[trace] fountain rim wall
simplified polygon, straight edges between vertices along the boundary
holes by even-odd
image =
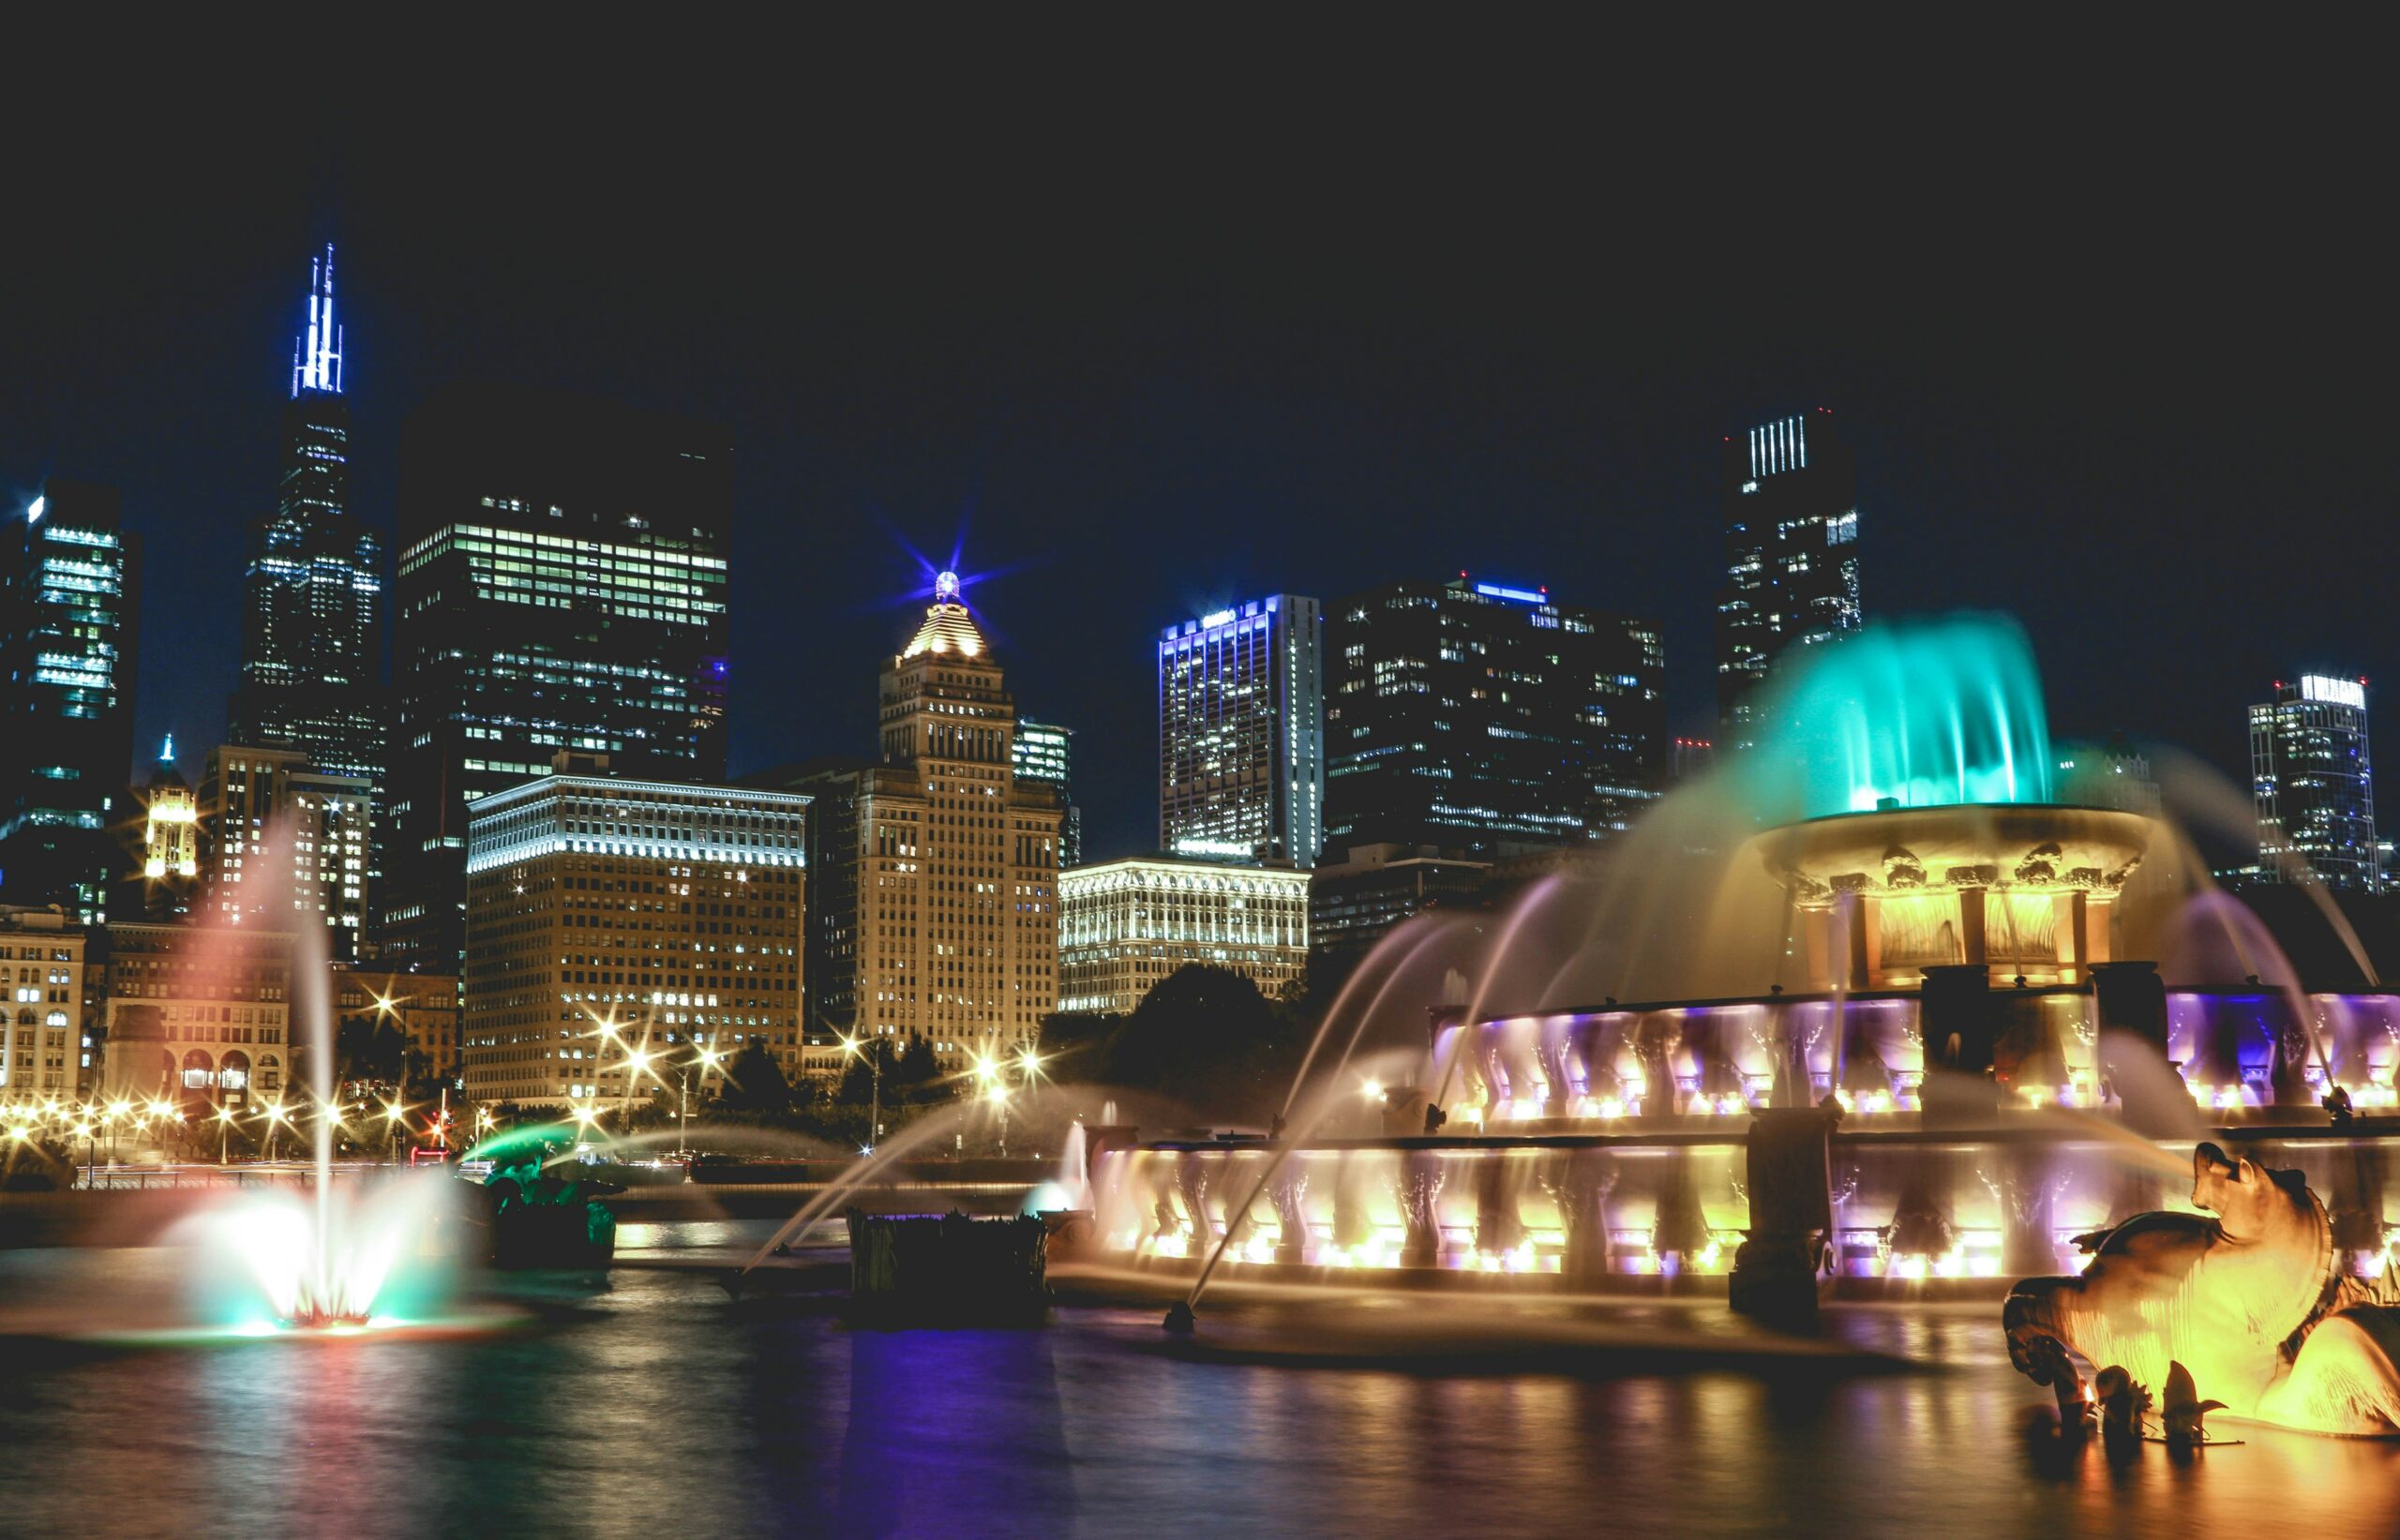
[[[1909,985],[1866,989],[1792,991],[1778,994],[1668,999],[1547,1007],[1535,1010],[1499,1013],[1478,1018],[1446,1017],[1433,1024],[1436,1033],[1465,1025],[1487,1029],[1513,1024],[1682,1010],[1718,1010],[1757,1006],[1918,1000],[1923,995],[1920,986]],[[2268,984],[2179,984],[2168,981],[2164,985],[2168,996],[2243,1001],[2286,997],[2291,993]],[[1991,994],[1998,997],[2092,996],[2094,986],[2088,981],[2012,987],[1993,986]],[[2304,999],[2400,1000],[2400,987],[2367,990],[2314,990],[2302,987],[2298,991]],[[2139,965],[2138,962],[2100,965]]]
[[[1312,1139],[1284,1146],[1254,1136],[1229,1139],[1167,1138],[1111,1149],[1160,1153],[1346,1153],[1405,1152],[1462,1153],[1606,1150],[1664,1150],[1692,1147],[1734,1147],[1747,1145],[1749,1123],[1738,1127],[1629,1129],[1620,1132],[1570,1134],[1383,1136]],[[1982,1127],[1909,1128],[1832,1128],[1834,1146],[1902,1144],[1931,1148],[1972,1149],[2002,1145],[2038,1145],[2047,1149],[2117,1148],[2121,1137],[2081,1136],[2058,1127],[2009,1122]],[[2400,1142],[2400,1114],[2358,1117],[2347,1126],[2329,1123],[2207,1125],[2193,1134],[2148,1139],[2161,1149],[2213,1141],[2251,1144],[2373,1143]]]

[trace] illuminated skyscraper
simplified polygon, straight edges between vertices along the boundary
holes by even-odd
[[[58,904],[82,924],[106,920],[109,889],[124,858],[115,825],[131,815],[123,806],[130,768],[139,553],[135,538],[121,529],[119,493],[112,487],[52,477],[21,514],[0,524],[0,901],[28,906]]]
[[[2294,683],[2278,682],[2274,701],[2250,707],[2251,758],[2260,841],[2260,875],[2272,881],[2301,878],[2300,861],[2328,887],[2372,893],[2382,887],[2375,820],[2365,681],[2309,673]]]
[[[401,456],[397,670],[401,706],[395,745],[382,932],[386,961],[453,972],[463,944],[468,810],[473,800],[547,772],[560,750],[605,754],[620,773],[682,783],[722,779],[731,443],[724,427],[572,396],[466,385],[442,393],[409,421]]]
[[[1004,676],[951,574],[943,573],[919,631],[881,673],[879,761],[824,761],[754,776],[752,782],[807,794],[810,881],[806,963],[807,1030],[818,1046],[873,1035],[922,1041],[953,1068],[971,1054],[997,1055],[1032,1047],[1058,993],[1058,811],[1054,785],[1019,775],[1012,745],[1019,725]],[[814,1067],[838,1072],[839,1054],[823,1054]]]
[[[1082,860],[1080,809],[1072,798],[1072,729],[1020,718],[1012,751],[1018,782],[1050,785],[1058,800],[1061,816],[1060,847],[1062,868],[1078,866]]]
[[[326,926],[331,954],[343,960],[356,956],[369,902],[370,790],[364,778],[319,774],[299,751],[229,745],[211,750],[196,797],[205,912],[231,924],[251,923],[292,932],[312,922]]]
[[[1282,593],[1246,603],[1164,629],[1158,646],[1160,717],[1160,845],[1167,854],[1242,860],[1282,861],[1306,869],[1318,859],[1326,792],[1324,622],[1317,600]]]
[[[342,328],[336,319],[331,245],[313,265],[307,317],[295,348],[290,398],[283,411],[283,464],[275,506],[251,524],[244,581],[242,673],[229,713],[229,735],[235,743],[300,750],[322,773],[364,779],[381,790],[388,765],[389,704],[381,685],[384,558],[382,538],[349,512],[349,418],[343,390]]]
[[[1542,590],[1479,581],[1463,575],[1448,584],[1407,580],[1342,600],[1328,621],[1327,863],[1345,860],[1354,847],[1387,845],[1481,860],[1575,845],[1622,828],[1657,794],[1664,768],[1663,646],[1657,621],[1558,604]]]
[[[1717,676],[1722,748],[1746,749],[1755,740],[1755,691],[1788,648],[1830,640],[1861,625],[1856,491],[1852,456],[1824,408],[1811,413],[1779,420],[1727,441],[1723,465],[1728,584],[1718,602]]]

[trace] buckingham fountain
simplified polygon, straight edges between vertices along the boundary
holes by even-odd
[[[2011,624],[1972,618],[1876,631],[1825,650],[1765,707],[1760,745],[1699,785],[1676,790],[1592,869],[1538,883],[1512,911],[1471,927],[1427,918],[1388,938],[1330,1019],[1278,1138],[1195,1137],[1104,1150],[1093,1161],[1096,1242],[1108,1263],[1173,1278],[1312,1286],[1367,1283],[1566,1294],[1725,1291],[1734,1308],[1781,1324],[1806,1324],[1821,1299],[2002,1298],[2016,1363],[2070,1405],[2108,1368],[2163,1394],[2177,1365],[2233,1414],[2335,1432],[2393,1432],[2400,1402],[2381,1314],[2390,1300],[2400,1009],[2329,903],[2360,976],[2338,992],[2304,986],[2250,910],[2214,890],[2190,841],[2135,781],[2050,742],[2029,646]]]

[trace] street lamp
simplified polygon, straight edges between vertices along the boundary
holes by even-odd
[[[711,1048],[702,1048],[695,1060],[684,1062],[679,1077],[679,1157],[688,1153],[688,1093],[690,1073],[696,1063],[705,1073],[717,1068],[720,1056]]]
[[[988,1087],[985,1093],[986,1099],[997,1108],[998,1118],[998,1154],[1001,1159],[1006,1159],[1007,1116],[1009,1104],[1009,1091],[1006,1085],[996,1080]]]
[[[626,1086],[621,1116],[627,1137],[631,1136],[631,1112],[635,1089],[640,1076],[647,1071],[653,1055],[645,1049],[627,1048],[625,1053]]]
[[[220,1105],[215,1119],[220,1123],[220,1167],[230,1163],[230,1131],[234,1116],[234,1108],[230,1104]]]
[[[872,1050],[862,1049],[860,1038],[846,1037],[841,1039],[846,1054],[851,1056],[865,1056],[871,1069],[871,1105],[869,1152],[879,1143],[880,1129],[880,1087],[881,1042],[879,1038],[875,1040]]]
[[[387,1125],[387,1133],[390,1143],[392,1165],[398,1166],[397,1145],[398,1129],[407,1110],[396,1101],[386,1101],[383,1107],[383,1113]]]

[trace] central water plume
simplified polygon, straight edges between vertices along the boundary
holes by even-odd
[[[1811,653],[1771,685],[1762,710],[1760,752],[1741,756],[1741,767],[1753,790],[1759,822],[1774,823],[1895,806],[1915,808],[1976,803],[2047,803],[2054,799],[2054,765],[2039,677],[2030,643],[2015,622],[1998,617],[1958,616],[1938,620],[1880,624]]]

